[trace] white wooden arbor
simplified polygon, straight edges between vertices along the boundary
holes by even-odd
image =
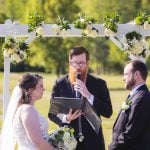
[[[23,25],[16,23],[16,24],[11,22],[11,20],[7,20],[5,24],[0,24],[0,37],[5,37],[11,35],[11,36],[20,37],[27,37],[26,43],[30,43],[31,42],[36,38],[35,33],[36,32],[28,33],[28,25]],[[5,114],[9,101],[9,86],[10,68],[10,61],[8,58],[4,58],[4,72],[3,91],[3,119],[5,115]],[[134,24],[118,24],[118,30],[115,36],[119,39],[121,39],[123,35],[127,34],[129,32],[135,31],[139,33],[144,37],[150,36],[150,29],[146,29],[146,30],[141,27]],[[55,34],[57,33],[54,33],[52,28],[54,24],[44,24],[43,26],[44,32],[43,37],[61,37]],[[71,29],[69,31],[69,35],[68,33],[67,37],[81,37],[81,30],[74,27],[73,24],[70,24]],[[93,24],[92,26],[96,28],[99,32],[99,37],[105,37],[106,35],[104,33],[105,28],[104,27],[102,24]],[[112,36],[110,36],[110,40],[120,48],[121,48],[121,46],[117,39]]]

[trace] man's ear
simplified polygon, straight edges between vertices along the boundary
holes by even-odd
[[[134,76],[135,74],[135,78],[136,77],[142,76],[141,75],[139,71],[135,71]]]

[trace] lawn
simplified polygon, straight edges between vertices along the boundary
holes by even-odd
[[[107,82],[108,87],[110,90],[110,94],[112,102],[113,108],[113,114],[109,119],[105,118],[102,117],[102,123],[104,135],[106,146],[106,148],[111,141],[112,135],[112,127],[122,103],[126,97],[128,93],[128,91],[124,89],[124,84],[122,80],[122,75],[101,75],[100,77],[106,80]],[[43,98],[37,102],[36,106],[40,112],[44,116],[49,120],[47,116],[47,113],[49,108],[49,104],[50,92],[55,80],[56,80],[56,76],[55,75],[43,74],[41,73],[44,77],[45,92]],[[18,79],[21,74],[15,73],[11,73],[10,78],[10,90],[11,92],[16,83]],[[3,73],[0,73],[0,98],[2,99],[2,93]],[[49,121],[49,132],[50,132],[54,131],[57,127],[58,126]],[[2,115],[2,101],[1,99],[0,102],[0,115]],[[148,85],[150,88],[150,80],[149,77],[147,83],[149,83]],[[0,121],[0,127],[1,129],[2,120],[1,118]]]

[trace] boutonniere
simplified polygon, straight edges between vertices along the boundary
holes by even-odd
[[[131,99],[126,100],[125,102],[123,102],[122,106],[122,110],[123,112],[127,110],[131,107],[131,103],[132,103]]]

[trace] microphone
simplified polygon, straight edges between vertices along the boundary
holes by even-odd
[[[76,91],[75,92],[76,98],[80,98],[81,96],[80,92]],[[81,74],[78,72],[76,76],[76,79],[81,79]]]

